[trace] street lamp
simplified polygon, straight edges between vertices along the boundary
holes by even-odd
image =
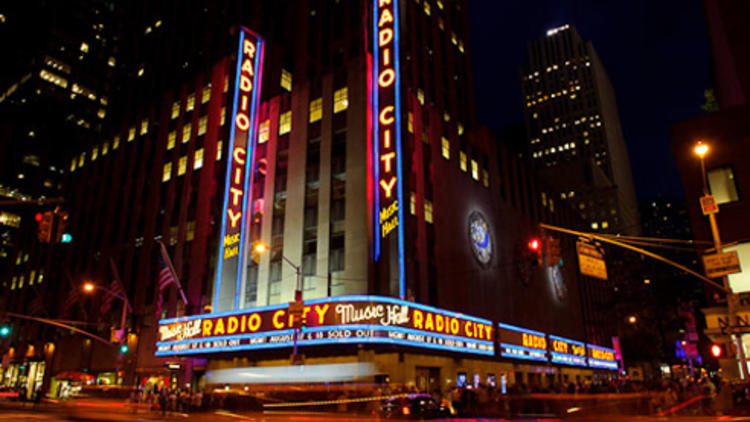
[[[121,317],[121,327],[123,339],[125,332],[125,325],[127,310],[133,311],[132,307],[127,297],[105,287],[96,284],[92,282],[85,282],[82,287],[85,293],[92,293],[96,290],[102,290],[123,301],[124,304]]]
[[[735,329],[737,325],[737,320],[735,308],[735,295],[732,291],[727,277],[725,274],[722,278],[724,290],[726,291],[729,322],[729,332],[730,338],[734,341],[737,352],[737,357],[739,361],[740,373],[741,379],[746,379],[748,374],[746,361],[741,337],[735,335]],[[705,166],[705,157],[709,151],[709,145],[700,140],[695,145],[693,150],[700,160],[703,189],[703,194],[706,198],[710,195],[708,187]],[[718,225],[716,219],[716,211],[712,211],[706,212],[704,209],[703,213],[708,215],[715,250],[717,255],[722,254],[722,245]]]
[[[637,321],[637,317],[634,315],[632,315],[628,317],[628,322],[631,324],[635,324]]]

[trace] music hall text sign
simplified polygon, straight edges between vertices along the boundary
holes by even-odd
[[[245,253],[246,231],[249,197],[248,186],[250,182],[253,157],[253,142],[257,128],[257,109],[260,98],[264,43],[258,35],[245,28],[241,27],[234,79],[233,103],[228,150],[221,224],[221,234],[219,242],[213,309],[219,311],[238,308],[239,303]]]
[[[306,301],[303,312],[307,328],[301,332],[298,341],[299,345],[317,345],[355,343],[392,344],[488,355],[494,355],[494,330],[491,321],[388,297],[370,296],[341,296]],[[205,353],[287,347],[293,344],[293,325],[295,316],[291,315],[287,303],[250,309],[170,319],[160,321],[156,356]]]

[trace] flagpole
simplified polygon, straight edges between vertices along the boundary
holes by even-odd
[[[176,283],[182,299],[185,305],[188,306],[188,301],[185,294],[171,260],[169,256],[165,246],[163,242],[159,241],[160,249],[163,258],[165,262],[173,276]]]

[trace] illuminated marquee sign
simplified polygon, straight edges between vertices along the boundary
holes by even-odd
[[[554,363],[577,366],[586,366],[586,348],[584,343],[577,341],[552,335],[549,335],[549,341],[548,341],[551,360]]]
[[[588,354],[588,365],[593,368],[600,368],[614,370],[618,370],[618,364],[616,359],[615,350],[595,345],[587,344]]]
[[[388,297],[372,296],[341,296],[305,301],[304,313],[308,327],[299,334],[298,342],[299,346],[354,343],[393,344],[494,356],[494,333],[492,323],[487,320]],[[294,317],[289,312],[287,303],[237,311],[233,311],[169,319],[160,321],[156,355],[165,356],[288,347],[293,345],[293,328]]]
[[[526,329],[502,323],[498,323],[498,334],[499,350],[500,356],[504,357],[528,360],[542,361],[547,362],[547,341],[544,333]]]
[[[260,98],[264,47],[263,40],[256,34],[243,27],[240,31],[233,96],[233,108],[230,132],[222,221],[213,309],[218,311],[237,308],[239,304],[245,247],[246,224],[248,223],[247,208],[250,202],[248,186],[250,181],[253,157],[253,142],[257,128],[256,112]]]
[[[381,244],[387,255],[391,268],[398,271],[398,292],[400,297],[405,297],[404,240],[403,188],[401,146],[401,126],[400,69],[398,0],[373,0],[373,47],[371,84],[372,94],[373,159],[374,223],[374,256],[377,261],[381,254]]]

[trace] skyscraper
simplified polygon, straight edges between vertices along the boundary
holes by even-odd
[[[591,42],[584,42],[573,26],[566,25],[548,30],[545,37],[529,42],[528,61],[521,70],[522,91],[528,143],[529,157],[539,170],[543,179],[559,191],[560,199],[570,201],[580,212],[583,219],[589,222],[590,229],[603,232],[632,234],[639,232],[639,218],[630,163],[617,108],[614,90],[604,67]]]

